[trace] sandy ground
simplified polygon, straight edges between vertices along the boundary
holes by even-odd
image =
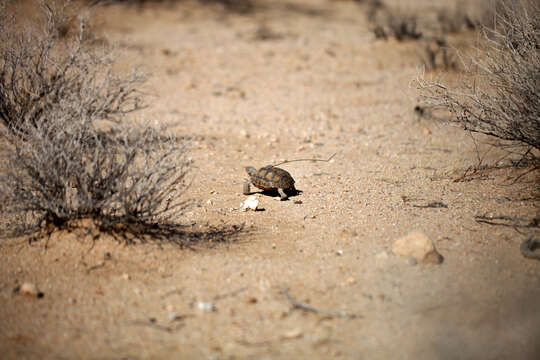
[[[270,1],[268,7],[249,15],[226,14],[213,7],[198,7],[188,4],[141,9],[109,6],[98,17],[108,41],[122,49],[122,62],[151,72],[152,106],[139,117],[173,125],[174,134],[192,138],[192,184],[184,196],[199,202],[179,220],[204,233],[211,226],[224,227],[243,224],[243,231],[186,249],[165,243],[125,246],[104,235],[94,239],[79,232],[53,234],[49,240],[29,244],[22,239],[4,240],[0,248],[0,350],[2,359],[330,359],[539,359],[540,355],[540,262],[523,258],[518,248],[525,235],[536,229],[488,225],[475,221],[475,215],[504,216],[532,219],[539,214],[538,203],[531,199],[536,180],[528,176],[509,186],[519,172],[508,170],[487,171],[464,181],[456,181],[478,156],[470,136],[458,129],[414,117],[417,93],[410,83],[417,73],[418,60],[415,42],[376,41],[368,29],[363,8],[349,1]],[[283,165],[293,176],[302,193],[285,202],[264,194],[259,200],[264,211],[240,212],[245,165],[261,166],[285,159],[325,158],[335,153],[331,162],[297,162]],[[442,265],[413,264],[391,252],[392,242],[415,230],[429,235],[444,258]],[[40,300],[13,293],[13,289],[23,282],[34,282],[45,295]],[[478,138],[480,154],[493,163],[499,154]],[[283,290],[296,300],[324,311],[317,313],[295,309]],[[443,202],[448,208],[421,208],[431,202]]]

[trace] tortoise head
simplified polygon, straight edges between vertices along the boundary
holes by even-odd
[[[254,167],[250,166],[246,166],[248,167],[245,167],[245,169],[248,175],[250,176],[254,176],[257,172],[257,171]]]

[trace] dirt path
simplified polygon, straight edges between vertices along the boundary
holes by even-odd
[[[463,131],[413,117],[416,95],[408,83],[416,76],[418,62],[415,43],[375,42],[366,25],[363,10],[352,2],[298,1],[276,3],[252,15],[226,15],[214,9],[183,5],[139,10],[110,6],[101,17],[107,37],[124,51],[123,62],[152,71],[153,106],[140,116],[173,125],[174,134],[193,138],[193,183],[184,196],[201,202],[186,213],[185,222],[205,232],[209,225],[244,225],[244,231],[220,244],[197,244],[192,251],[165,244],[125,247],[104,236],[95,241],[78,233],[53,235],[47,245],[5,241],[0,249],[0,350],[6,359],[112,358],[117,359],[249,358],[330,359],[537,359],[540,355],[540,262],[522,258],[518,247],[524,237],[513,228],[476,223],[475,215],[502,215],[528,219],[538,216],[538,207],[527,197],[535,186],[530,178],[508,187],[511,170],[492,171],[470,181],[454,182],[476,159],[475,145]],[[284,203],[267,195],[260,198],[261,212],[239,212],[245,165],[260,166],[286,159],[324,157],[338,153],[330,163],[297,162],[282,166],[293,174],[301,194]],[[421,231],[433,240],[445,260],[441,265],[413,265],[391,252],[392,241],[413,231]],[[322,309],[359,315],[344,317],[294,310],[283,288],[297,301]],[[46,296],[38,300],[13,294],[13,288],[26,281],[35,283]],[[421,208],[431,202],[443,202],[448,208]],[[492,150],[485,160],[497,159]],[[490,149],[481,145],[482,155]]]

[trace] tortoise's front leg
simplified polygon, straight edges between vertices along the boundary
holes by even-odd
[[[243,194],[245,195],[249,195],[251,194],[250,187],[251,182],[248,180],[246,180],[243,185]]]
[[[288,196],[283,189],[279,188],[277,189],[279,194],[281,198],[280,200],[283,201],[288,199]]]

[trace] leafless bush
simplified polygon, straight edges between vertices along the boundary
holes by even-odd
[[[113,75],[113,60],[110,55],[88,47],[84,41],[86,21],[81,21],[79,35],[72,39],[64,39],[59,32],[66,21],[66,8],[71,3],[67,1],[60,5],[42,0],[41,5],[43,15],[41,29],[16,30],[21,27],[14,17],[10,17],[7,12],[0,8],[0,121],[10,129],[26,129],[29,125],[36,126],[41,122],[49,121],[54,107],[60,103],[73,103],[78,112],[86,114],[84,120],[106,119],[117,120],[127,113],[140,109],[143,105],[140,87],[144,81],[144,77],[134,72],[129,78]]]
[[[89,122],[72,121],[73,108],[67,102],[54,110],[53,120],[24,128],[26,140],[22,142],[19,137],[5,130],[2,134],[4,138],[0,151],[4,155],[0,176],[0,195],[4,200],[4,212],[31,215],[31,223],[21,224],[24,230],[47,223],[60,227],[70,220],[89,218],[97,220],[103,229],[118,224],[154,224],[174,222],[187,204],[180,200],[188,164],[184,146],[173,139],[165,139],[152,129],[119,125],[106,133],[99,131]]]
[[[370,5],[370,9],[368,12],[368,19],[372,24],[372,30],[377,38],[386,39],[389,37],[393,37],[400,41],[408,39],[417,39],[423,36],[419,30],[418,25],[418,16],[411,12],[406,11],[402,9],[395,9],[384,6],[380,3],[375,3],[374,5]]]
[[[213,5],[217,4],[222,6],[225,10],[238,13],[247,13],[253,10],[255,6],[254,0],[197,0],[200,4],[205,5]],[[123,3],[129,5],[143,6],[148,4],[163,3],[169,3],[169,4],[181,2],[183,0],[86,0],[92,5],[106,5],[116,3]]]
[[[438,69],[443,69],[448,70],[457,68],[457,59],[455,51],[449,48],[446,40],[442,37],[437,37],[433,38],[428,38],[424,39],[425,45],[423,53],[419,54],[422,64],[426,70],[432,71]]]
[[[101,56],[94,50],[86,47],[80,35],[68,43],[57,43],[57,34],[53,32],[56,8],[43,1],[47,23],[41,32],[17,33],[18,26],[9,26],[4,11],[0,24],[0,36],[8,42],[1,42],[0,49],[0,197],[3,202],[3,212],[17,220],[8,231],[31,231],[46,225],[61,227],[74,220],[88,218],[97,222],[101,229],[114,231],[132,226],[142,231],[151,229],[153,234],[163,229],[175,229],[179,216],[187,205],[181,198],[188,166],[183,143],[159,134],[155,129],[130,123],[124,118],[127,113],[140,109],[141,95],[138,89],[144,79],[137,75],[126,78],[113,75],[111,58]]]
[[[461,126],[466,130],[485,134],[514,143],[522,147],[523,153],[538,166],[540,159],[540,92],[539,88],[540,70],[540,7],[537,2],[524,0],[516,1],[500,0],[494,29],[484,28],[486,47],[480,51],[480,57],[473,59],[474,67],[470,69],[469,80],[454,86],[449,86],[421,78],[418,82],[424,104],[433,109],[441,109],[450,113],[450,121]]]
[[[457,4],[459,5],[452,9],[439,9],[437,12],[437,20],[439,31],[443,34],[457,33],[458,32],[465,28],[470,29],[477,27],[478,23],[474,20],[471,17],[465,10],[463,4]]]
[[[458,32],[466,28],[470,29],[475,28],[477,24],[468,13],[471,8],[459,2],[453,6],[449,5],[435,7],[434,4],[427,3],[422,5],[416,5],[406,6],[395,1],[393,2],[371,1],[367,3],[367,19],[371,25],[371,29],[376,37],[384,39],[392,37],[399,41],[409,40],[414,40],[422,38],[440,38],[449,34]]]

